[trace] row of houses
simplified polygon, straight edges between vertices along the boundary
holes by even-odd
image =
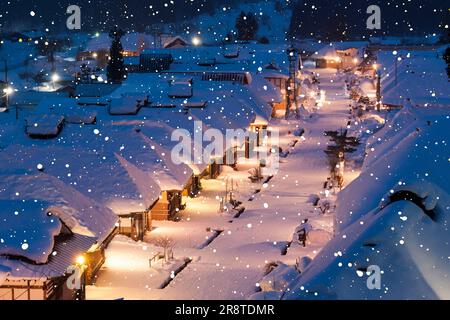
[[[21,113],[26,120],[25,127],[0,119],[4,128],[15,138],[5,141],[0,158],[3,164],[0,174],[0,212],[5,221],[0,227],[0,299],[84,299],[84,285],[95,281],[95,275],[105,259],[104,250],[117,232],[141,241],[147,231],[152,231],[152,220],[176,219],[185,206],[184,198],[196,195],[201,188],[201,179],[215,178],[220,174],[221,158],[227,150],[223,150],[207,162],[174,164],[170,153],[176,143],[170,137],[176,129],[183,128],[192,135],[197,130],[195,121],[201,121],[202,129],[215,128],[225,134],[227,129],[247,128],[256,132],[266,128],[274,105],[283,101],[280,92],[263,77],[242,73],[243,81],[237,81],[241,73],[196,74],[187,72],[183,74],[177,73],[153,74],[147,73],[131,74],[121,86],[99,85],[80,85],[74,98],[62,97],[46,98]],[[233,146],[236,161],[239,152],[248,155],[248,144]]]
[[[189,46],[189,42],[180,36],[174,36],[166,34],[162,34],[157,37],[156,36],[143,33],[126,33],[121,41],[123,48],[122,54],[126,58],[139,57],[143,51],[150,50],[160,50],[181,49]],[[101,54],[108,53],[111,46],[111,39],[107,33],[100,33],[102,34],[95,35],[87,42],[83,49],[79,51],[76,57],[78,61],[102,59]]]

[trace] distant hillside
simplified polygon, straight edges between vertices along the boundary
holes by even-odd
[[[178,0],[156,1],[128,0],[117,1],[113,0],[76,0],[82,11],[82,31],[87,32],[109,30],[115,23],[125,30],[144,31],[149,25],[162,24],[172,24],[174,30],[177,34],[200,32],[208,39],[217,39],[222,40],[227,33],[234,31],[236,18],[241,11],[255,13],[258,17],[260,28],[257,36],[266,36],[272,41],[283,40],[287,30],[292,38],[319,37],[324,39],[357,38],[379,35],[414,36],[428,34],[449,32],[443,26],[450,24],[447,4],[441,0],[402,1],[392,0],[341,0],[337,1],[323,0],[306,1],[302,0]],[[11,0],[2,2],[0,6],[0,29],[11,31],[21,31],[26,29],[47,28],[52,32],[65,31],[66,11],[67,6],[75,2],[70,0]],[[367,7],[375,3],[381,7],[382,29],[375,32],[366,29]],[[31,15],[32,10],[35,14]]]
[[[402,1],[370,0],[342,0],[338,1],[320,0],[310,1],[297,0],[293,7],[293,15],[290,26],[290,35],[294,37],[319,37],[330,40],[366,37],[377,35],[396,36],[421,36],[434,33],[441,34],[449,32],[444,26],[449,24],[448,4],[440,0]],[[378,5],[381,10],[381,30],[372,31],[367,29],[366,22],[369,16],[366,12],[369,5]]]
[[[253,1],[242,1],[235,5],[225,4],[217,7],[213,14],[203,14],[186,21],[182,24],[183,30],[187,27],[193,33],[199,33],[207,41],[223,41],[229,33],[236,40],[236,20],[239,16],[241,12],[254,14],[258,21],[258,31],[255,40],[265,37],[271,42],[281,42],[285,40],[292,14],[291,5],[285,1],[262,1],[255,0]]]

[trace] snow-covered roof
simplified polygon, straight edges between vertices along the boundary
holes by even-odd
[[[59,234],[62,226],[60,220],[47,214],[50,206],[47,202],[28,200],[0,200],[0,214],[2,223],[0,225],[0,235],[1,239],[0,246],[0,256],[5,255],[20,257],[24,257],[37,263],[46,263],[48,258],[52,251],[54,246],[54,237]]]
[[[31,137],[40,137],[45,138],[56,137],[60,131],[64,121],[64,117],[60,115],[52,114],[43,114],[31,116],[26,118],[26,130],[27,134]]]
[[[15,281],[32,280],[44,280],[65,275],[68,267],[74,264],[79,256],[87,252],[92,246],[96,239],[94,238],[78,234],[74,234],[63,241],[57,242],[52,249],[52,253],[46,263],[42,264],[36,264],[26,261],[15,259],[0,257],[0,270],[3,269],[7,271],[3,273],[0,271],[0,285],[2,284],[1,280]]]
[[[184,47],[188,45],[188,42],[180,36],[176,36],[176,37],[166,39],[163,44],[163,47],[166,48],[173,48]]]
[[[314,58],[326,58],[324,57],[331,58],[338,57],[338,51],[346,51],[352,49],[356,49],[356,53],[360,56],[362,56],[363,49],[370,43],[366,42],[360,42],[354,41],[356,42],[336,42],[325,44],[307,44],[312,46],[309,48],[315,50],[314,54],[311,56]]]
[[[172,83],[168,90],[168,96],[172,98],[188,98],[192,97],[193,93],[192,91],[193,91],[191,83],[187,82],[177,81]]]
[[[75,91],[76,96],[81,97],[102,97],[110,94],[115,90],[119,88],[121,86],[118,84],[94,83],[84,84],[85,83],[81,83],[76,86]]]
[[[83,195],[74,188],[66,184],[59,179],[48,174],[39,172],[35,173],[21,170],[0,171],[0,200],[7,201],[13,201],[17,204],[22,201],[29,203],[36,201],[41,204],[39,208],[51,211],[53,215],[59,218],[72,232],[92,237],[97,237],[101,243],[110,233],[114,227],[116,218],[111,211],[87,197]],[[27,212],[36,211],[34,207],[25,207]]]
[[[0,286],[4,280],[27,279],[44,279],[63,275],[68,267],[74,263],[77,256],[89,250],[95,245],[102,243],[114,228],[117,218],[110,210],[98,204],[56,178],[44,173],[37,173],[15,170],[0,172],[0,218],[2,222],[0,226]],[[55,241],[62,230],[63,224],[68,227],[73,234],[61,240]]]
[[[446,70],[446,64],[442,57],[442,50],[430,51],[401,51],[389,52],[383,51],[378,53],[377,62],[381,65],[382,75],[381,85],[382,95],[382,101],[387,104],[398,105],[404,105],[407,99],[411,99],[412,104],[445,105],[450,104],[450,87]],[[395,65],[397,59],[397,72]]]

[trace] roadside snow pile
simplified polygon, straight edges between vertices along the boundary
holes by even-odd
[[[191,98],[193,95],[193,89],[192,85],[190,81],[179,81],[177,80],[172,82],[169,88],[168,92],[168,96],[171,98]]]
[[[424,185],[430,183],[444,190],[450,190],[450,179],[448,171],[442,169],[448,166],[448,150],[449,132],[447,127],[450,123],[449,111],[448,107],[436,108],[418,108],[411,107],[403,109],[389,122],[385,126],[369,139],[366,149],[367,156],[364,162],[361,175],[356,179],[352,185],[345,189],[339,194],[337,206],[337,218],[339,222],[335,229],[342,230],[360,218],[369,211],[379,205],[386,193],[398,188],[404,189],[420,181]]]
[[[299,273],[295,267],[287,265],[281,262],[277,262],[273,269],[260,281],[259,286],[261,291],[251,296],[250,300],[280,299],[283,293],[296,278],[297,280]]]
[[[56,98],[47,98],[39,102],[39,104],[34,108],[32,113],[34,117],[38,118],[50,114],[54,117],[64,116],[64,122],[72,124],[92,124],[96,122],[97,112],[87,110],[83,107],[78,104],[76,99],[68,98]]]
[[[450,117],[448,108],[408,108],[399,112],[396,117],[374,136],[368,145],[368,155],[361,175],[338,195],[336,236],[319,254],[292,286],[294,290],[286,290],[283,299],[450,299],[449,277],[450,273],[450,235],[448,221],[450,206],[450,177],[448,167],[448,149]],[[379,276],[379,283],[373,281]]]

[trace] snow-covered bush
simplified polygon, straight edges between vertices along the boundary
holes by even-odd
[[[290,266],[285,264],[281,262],[277,262],[277,266],[268,274],[260,281],[259,285],[262,291],[274,291],[281,292],[285,290],[290,286],[288,285],[299,276],[299,273],[294,266]]]

